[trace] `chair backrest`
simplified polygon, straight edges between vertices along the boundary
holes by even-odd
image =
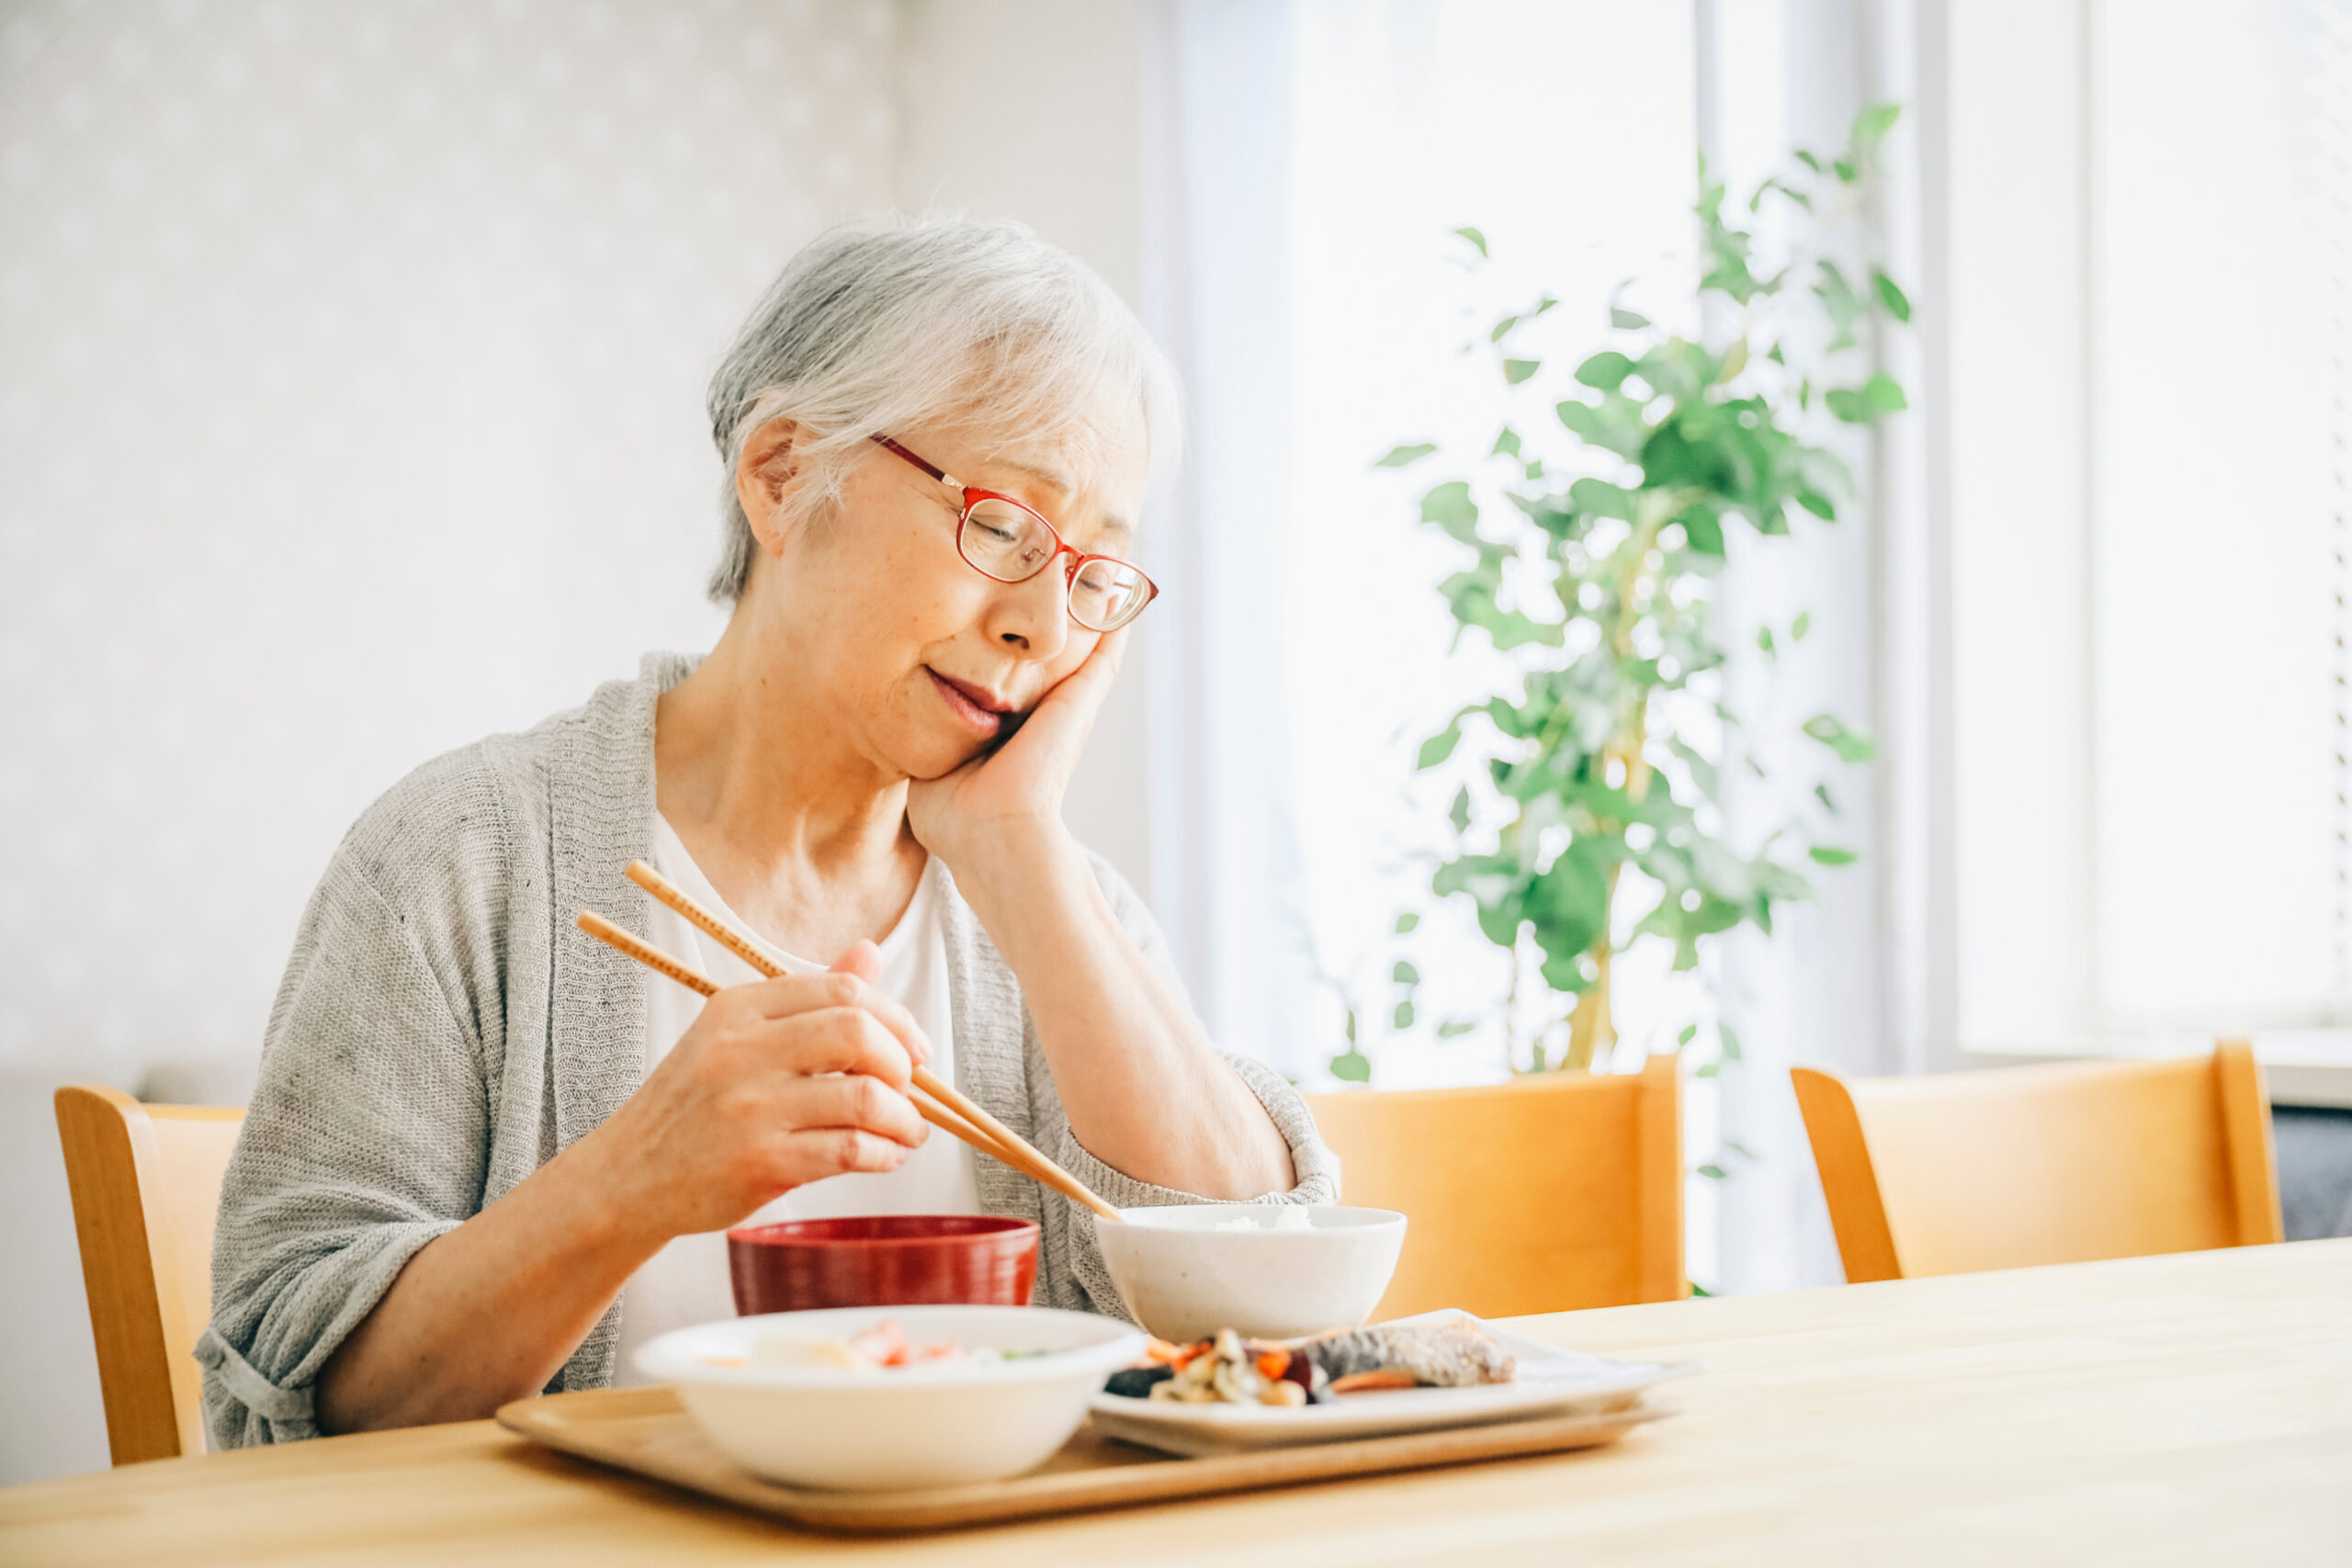
[[[1849,1280],[1857,1282],[2278,1242],[2283,1236],[2267,1110],[2259,1067],[2245,1042],[2223,1042],[2210,1058],[2068,1063],[1848,1083],[1826,1072],[1799,1067],[1792,1073]]]
[[[1384,1320],[1451,1305],[1490,1317],[1678,1299],[1689,1293],[1684,1264],[1679,1080],[1676,1057],[1657,1055],[1639,1075],[1549,1074],[1487,1088],[1417,1091],[1340,1092],[1309,1099],[1319,1127],[1341,1160],[1344,1201],[1405,1213],[1410,1223],[1398,1270],[1374,1315]]]
[[[200,1372],[192,1351],[209,1317],[210,1251],[221,1179],[244,1115],[236,1108],[148,1106],[110,1087],[72,1086],[57,1090],[55,1103],[82,1258],[114,1464],[203,1452]]]

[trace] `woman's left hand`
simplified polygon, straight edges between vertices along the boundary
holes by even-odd
[[[1060,832],[1062,798],[1094,721],[1119,670],[1125,631],[1105,634],[1080,667],[1046,693],[1014,735],[992,754],[983,755],[936,779],[913,781],[909,787],[908,819],[918,840],[954,871],[966,872],[981,851],[1033,844],[1035,835]]]

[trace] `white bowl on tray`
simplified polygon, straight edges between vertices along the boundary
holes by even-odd
[[[1083,1420],[1108,1374],[1135,1361],[1146,1348],[1146,1337],[1131,1325],[1107,1317],[1041,1308],[967,1305],[905,1305],[781,1313],[718,1322],[662,1334],[638,1351],[636,1367],[646,1375],[674,1385],[687,1411],[713,1443],[755,1475],[794,1487],[856,1491],[934,1487],[1001,1479],[1031,1470],[1058,1451]],[[765,1336],[844,1340],[886,1320],[897,1320],[910,1341],[1049,1353],[998,1362],[952,1361],[883,1369],[817,1365],[725,1364],[750,1360]]]
[[[1395,1271],[1407,1229],[1406,1215],[1373,1208],[1261,1204],[1210,1204],[1124,1209],[1122,1223],[1098,1222],[1094,1229],[1112,1278],[1137,1322],[1159,1337],[1181,1343],[1206,1338],[1229,1326],[1247,1337],[1284,1338],[1362,1325],[1374,1309]]]

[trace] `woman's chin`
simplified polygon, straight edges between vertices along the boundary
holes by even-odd
[[[953,735],[929,735],[908,747],[899,765],[910,780],[922,783],[943,778],[987,754],[990,743],[960,730]]]

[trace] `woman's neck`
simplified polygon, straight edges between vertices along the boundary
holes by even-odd
[[[807,683],[770,679],[768,671],[797,668],[789,649],[762,649],[760,633],[739,615],[696,671],[660,697],[655,716],[656,805],[716,889],[738,914],[786,950],[825,962],[857,940],[887,935],[910,899],[926,857],[905,823],[906,780],[860,753],[845,728],[824,712]]]

